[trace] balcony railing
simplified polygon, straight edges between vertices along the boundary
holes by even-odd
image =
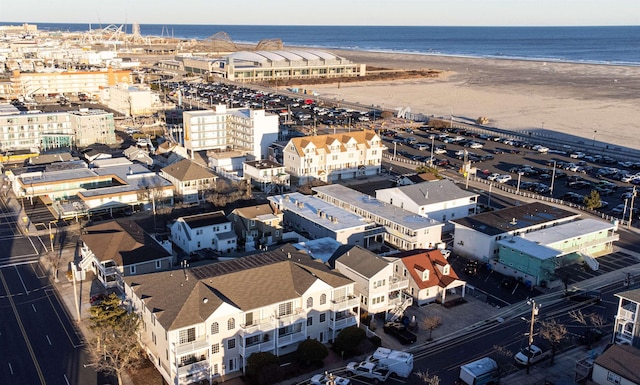
[[[628,310],[627,310],[623,308],[619,308],[618,311],[618,319],[621,319],[629,321],[634,321],[635,323],[635,312]]]
[[[205,336],[203,336],[191,342],[180,344],[176,346],[176,355],[182,355],[191,353],[196,352],[200,350],[205,350],[209,348],[209,344]]]
[[[278,327],[281,327],[293,324],[300,321],[305,320],[306,320],[306,315],[303,310],[299,310],[297,313],[289,315],[283,316],[278,317],[277,324],[278,322]]]
[[[192,376],[196,375],[199,373],[206,377],[210,368],[209,363],[207,359],[197,362],[191,364],[178,367],[178,376],[180,377],[189,375]],[[190,378],[193,379],[193,377]]]
[[[244,347],[241,347],[240,352],[241,356],[247,357],[254,353],[259,352],[266,352],[273,351],[275,347],[275,343],[272,339],[272,341],[265,342],[252,345]]]
[[[263,319],[255,322],[250,325],[241,324],[240,333],[242,336],[246,336],[260,332],[272,331],[275,327],[275,323],[273,319],[266,318],[268,319]]]
[[[349,296],[342,299],[336,300],[332,300],[331,303],[331,310],[335,312],[359,306],[359,298],[354,296]]]
[[[409,284],[409,280],[408,279],[404,279],[398,276],[393,276],[389,278],[389,291],[394,291],[403,289],[408,288]]]
[[[278,337],[278,346],[284,346],[292,344],[297,342],[304,341],[306,338],[306,333],[304,332],[297,332],[295,333],[294,333]]]
[[[329,326],[332,330],[340,330],[345,328],[351,326],[357,325],[356,315],[352,314],[352,315],[338,319],[332,321]]]
[[[567,247],[560,247],[561,253],[569,253],[578,251],[586,249],[593,246],[602,245],[608,243],[614,242],[619,240],[619,234],[613,234],[615,235],[608,236],[604,238],[600,238],[585,242],[579,243],[579,244]]]

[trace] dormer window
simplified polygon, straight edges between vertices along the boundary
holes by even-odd
[[[449,275],[450,273],[450,265],[448,264],[444,266],[443,271],[443,275]]]
[[[428,281],[429,279],[429,270],[424,270],[422,273],[422,280],[424,281]]]

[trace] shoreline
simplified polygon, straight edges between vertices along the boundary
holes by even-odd
[[[640,117],[640,66],[590,64],[504,59],[458,57],[402,53],[387,53],[353,50],[331,50],[330,52],[354,62],[377,67],[400,69],[440,70],[444,72],[439,78],[412,79],[388,81],[370,81],[308,85],[303,87],[311,88],[325,98],[344,100],[391,109],[409,108],[413,111],[436,116],[459,116],[475,120],[480,116],[487,116],[493,126],[514,131],[534,131],[544,135],[556,133],[568,134],[572,141],[592,141],[602,148],[608,144],[640,150],[640,140],[635,131],[640,132],[637,127]],[[296,49],[285,45],[285,49]]]

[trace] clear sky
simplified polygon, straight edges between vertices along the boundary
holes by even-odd
[[[0,7],[0,21],[20,23],[25,22],[82,23],[116,24],[137,22],[141,24],[202,24],[219,25],[234,24],[257,25],[357,25],[494,26],[580,26],[603,25],[640,25],[640,0],[307,0],[240,0],[236,1],[204,0],[2,0]]]

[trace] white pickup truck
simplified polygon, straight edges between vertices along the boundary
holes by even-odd
[[[372,362],[364,361],[359,363],[357,362],[352,362],[347,365],[347,371],[354,375],[359,376],[373,380],[373,384],[377,384],[381,382],[385,382],[388,378],[390,374],[389,370]]]
[[[516,363],[522,366],[526,366],[528,363],[532,365],[538,362],[543,360],[551,355],[551,350],[547,349],[544,350],[539,347],[535,345],[531,345],[530,348],[528,347],[523,348],[522,350],[515,355],[515,359]]]

